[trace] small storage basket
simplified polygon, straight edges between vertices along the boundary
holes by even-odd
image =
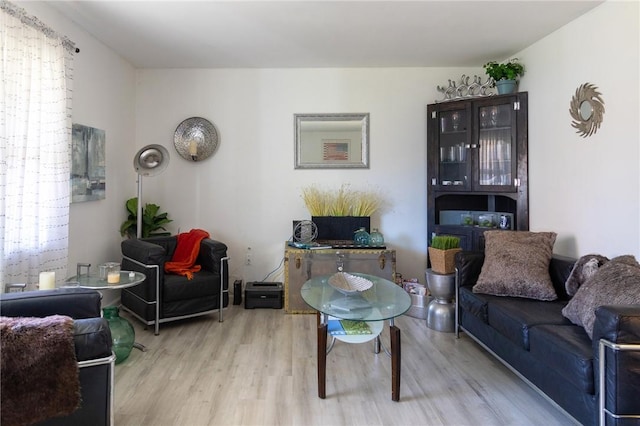
[[[423,319],[427,319],[427,312],[428,306],[430,299],[427,295],[422,296],[422,295],[411,294],[412,304],[410,308],[405,314],[414,318]]]
[[[429,254],[431,265],[431,269],[435,272],[439,274],[451,274],[455,272],[455,256],[457,252],[461,251],[461,248],[458,248],[446,250],[435,249],[429,246]]]
[[[427,310],[430,299],[426,286],[415,282],[403,282],[403,287],[409,294],[411,298],[411,307],[405,314],[409,316],[420,319],[426,319],[427,315]]]

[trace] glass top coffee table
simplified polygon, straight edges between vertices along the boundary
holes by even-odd
[[[65,283],[65,286],[74,286],[84,288],[99,290],[113,290],[127,288],[142,283],[147,277],[143,274],[138,272],[128,271],[120,271],[120,279],[118,283],[109,283],[106,279],[102,279],[95,275],[85,274],[87,275],[78,275],[68,278]]]
[[[351,274],[371,281],[374,285],[365,291],[346,294],[328,283],[332,275],[317,276],[305,282],[301,289],[301,296],[308,305],[317,311],[318,321],[317,351],[318,357],[318,396],[324,399],[326,395],[326,358],[336,340],[334,339],[327,348],[327,324],[329,316],[341,319],[370,322],[372,334],[360,335],[333,336],[334,338],[350,343],[359,343],[375,339],[375,353],[379,353],[381,343],[379,335],[382,330],[382,325],[380,321],[389,320],[390,332],[390,352],[384,351],[391,357],[392,369],[392,401],[399,401],[400,393],[400,329],[394,325],[394,318],[406,312],[411,307],[411,299],[409,295],[403,288],[388,280],[367,274],[353,273]]]
[[[138,272],[121,270],[120,275],[119,282],[115,283],[109,283],[107,279],[101,278],[97,275],[85,274],[73,276],[67,279],[64,285],[68,287],[78,287],[87,289],[102,290],[116,290],[131,287],[139,284],[145,281],[146,275]],[[119,355],[117,350],[116,352],[117,356],[116,363],[121,362],[128,357],[131,347],[127,346],[127,350],[123,350],[123,353]],[[147,349],[143,344],[134,341],[132,346],[146,353]],[[128,320],[123,317],[119,317],[128,324],[135,340],[135,330]],[[116,335],[112,331],[112,335],[115,344],[118,339]],[[107,307],[102,310],[106,312]]]

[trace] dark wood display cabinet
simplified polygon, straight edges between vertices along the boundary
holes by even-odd
[[[527,91],[509,95],[501,95],[446,102],[428,105],[427,114],[428,232],[428,243],[435,234],[460,235],[462,248],[468,250],[482,250],[484,246],[483,232],[489,229],[504,229],[529,230],[528,205],[528,160]]]

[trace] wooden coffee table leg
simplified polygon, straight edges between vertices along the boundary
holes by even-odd
[[[401,348],[400,329],[394,325],[390,327],[391,352],[392,376],[392,400],[398,402],[400,398],[401,358]],[[326,338],[326,329],[325,331],[325,340]]]
[[[325,400],[326,394],[326,378],[327,338],[327,324],[319,323],[317,330],[317,351],[318,385],[318,397]]]

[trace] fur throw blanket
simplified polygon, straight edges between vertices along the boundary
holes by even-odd
[[[0,401],[2,426],[29,425],[52,417],[68,415],[75,411],[80,406],[80,392],[79,371],[75,353],[73,336],[74,332],[73,320],[67,316],[55,315],[42,318],[20,317],[0,317],[0,344],[2,349],[0,357],[1,368],[0,373],[1,382]]]
[[[177,244],[176,249],[172,257],[171,261],[165,263],[164,270],[168,273],[172,273],[186,276],[189,280],[193,279],[193,273],[201,270],[201,265],[195,265],[200,249],[200,244],[202,240],[209,237],[209,233],[200,229],[192,229],[187,233],[182,233],[177,236]]]

